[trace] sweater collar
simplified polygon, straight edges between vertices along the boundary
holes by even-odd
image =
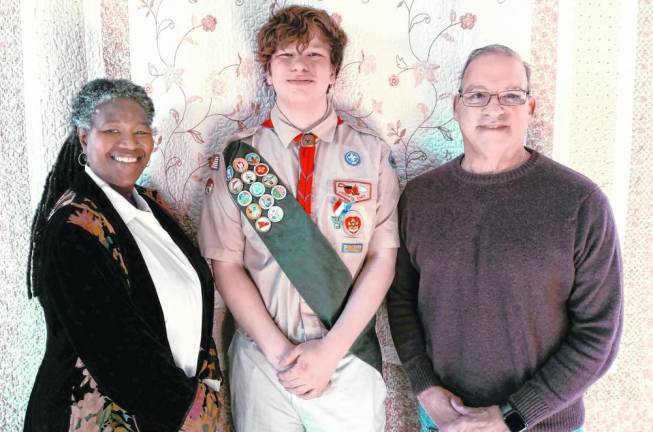
[[[453,160],[450,166],[454,175],[463,182],[481,185],[487,185],[505,183],[521,177],[531,170],[537,163],[540,158],[540,153],[534,150],[526,148],[530,155],[528,159],[520,165],[510,170],[494,174],[479,174],[466,171],[462,168],[461,164],[464,154],[459,156]]]

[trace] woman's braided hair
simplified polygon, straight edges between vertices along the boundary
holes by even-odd
[[[27,273],[28,297],[37,296],[39,292],[42,236],[46,225],[48,216],[61,195],[68,190],[76,176],[83,170],[83,166],[78,162],[82,149],[77,133],[78,128],[90,130],[92,126],[92,117],[99,106],[114,99],[122,98],[134,100],[142,107],[151,125],[155,112],[153,102],[142,87],[128,80],[96,79],[85,84],[74,99],[70,119],[70,131],[61,148],[54,165],[47,176],[43,192],[32,222],[30,238]]]

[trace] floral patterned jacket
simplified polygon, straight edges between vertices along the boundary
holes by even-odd
[[[187,257],[197,272],[202,285],[203,307],[201,345],[198,349],[197,377],[189,378],[176,366],[167,340],[164,317],[153,283],[135,240],[103,192],[86,174],[82,173],[59,201],[50,215],[44,235],[41,259],[41,290],[39,298],[43,308],[47,327],[46,351],[33,388],[25,420],[25,431],[158,431],[215,431],[220,410],[217,392],[207,385],[221,379],[216,350],[211,336],[214,294],[212,277],[206,262],[175,221],[155,191],[138,188],[139,192],[149,204],[156,218]]]

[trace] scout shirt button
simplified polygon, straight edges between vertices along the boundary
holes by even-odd
[[[266,217],[261,217],[256,220],[254,224],[256,230],[262,233],[268,232],[270,230],[271,226],[272,225],[270,220]]]
[[[242,158],[237,158],[233,160],[232,165],[233,169],[237,172],[240,173],[244,173],[248,168],[248,163],[246,159]]]
[[[267,210],[273,206],[275,201],[271,194],[263,194],[259,199],[259,205],[265,210]]]
[[[245,155],[245,159],[249,164],[253,166],[259,164],[260,162],[260,157],[257,153],[251,152]]]
[[[255,203],[250,203],[246,208],[246,215],[249,219],[254,220],[258,219],[261,215],[262,214],[262,210],[260,206],[259,205]]]
[[[242,191],[244,186],[242,181],[238,178],[234,178],[229,181],[228,187],[229,191],[233,194],[237,194],[241,192]]]
[[[254,197],[258,197],[262,196],[265,192],[265,186],[260,182],[255,182],[250,185],[249,190]]]
[[[247,170],[241,174],[241,178],[244,183],[249,184],[255,182],[257,178],[255,173],[251,170]]]
[[[282,200],[287,194],[286,188],[285,187],[281,185],[277,185],[272,188],[271,193],[271,194],[275,200]]]
[[[254,172],[259,176],[264,176],[269,173],[269,167],[267,164],[263,163],[258,163],[254,168]]]
[[[248,191],[241,191],[238,195],[237,200],[240,206],[248,206],[252,201],[252,196],[250,192]]]
[[[284,212],[282,208],[278,206],[272,206],[268,211],[267,215],[271,222],[275,223],[279,222],[283,219],[284,215]]]
[[[268,188],[272,188],[278,184],[278,178],[275,174],[269,173],[265,175],[264,175],[262,179],[263,184]]]

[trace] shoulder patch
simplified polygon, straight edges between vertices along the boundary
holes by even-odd
[[[343,124],[350,127],[356,131],[360,133],[371,135],[383,141],[381,134],[374,130],[366,126],[353,121],[347,119],[343,121]]]

